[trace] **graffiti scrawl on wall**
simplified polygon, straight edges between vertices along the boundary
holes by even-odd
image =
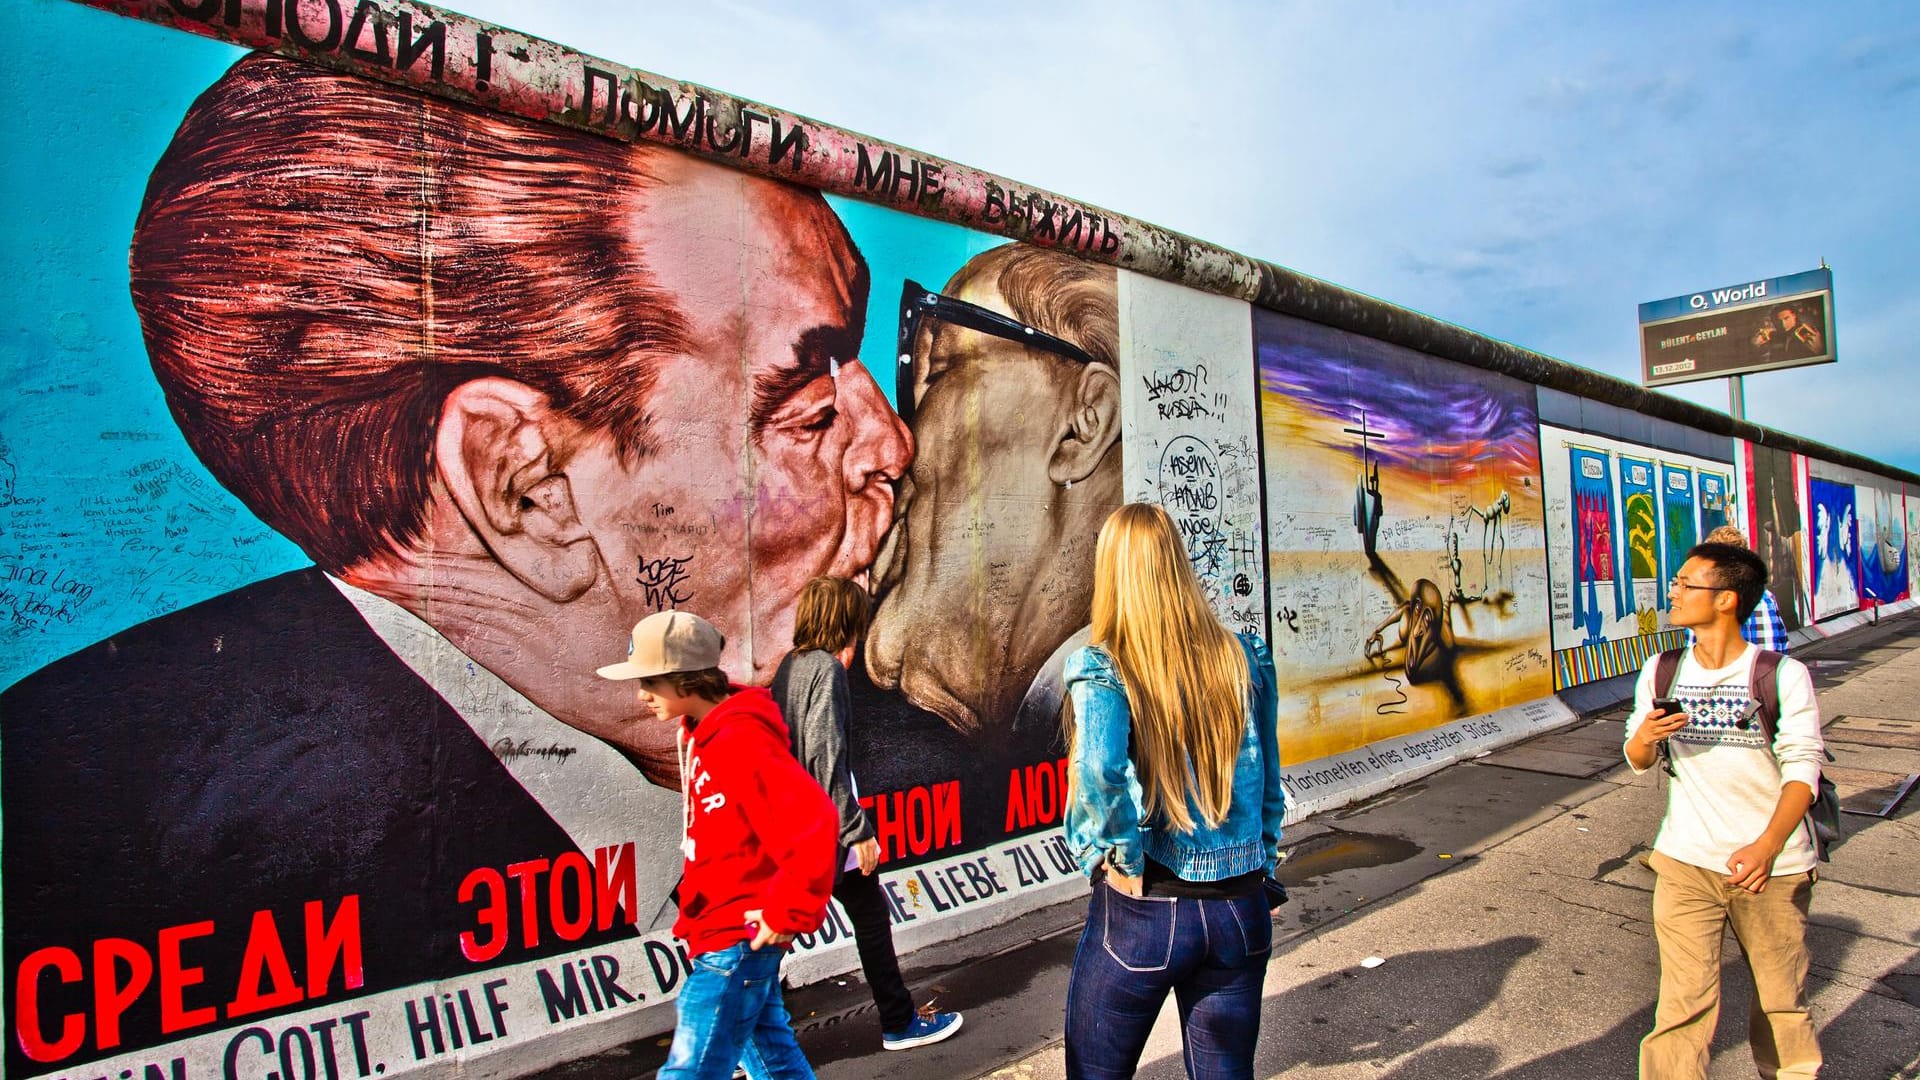
[[[1254,312],[1268,475],[1269,574],[1275,651],[1283,688],[1281,737],[1289,763],[1343,752],[1375,741],[1546,695],[1550,690],[1538,447],[1532,388],[1512,380],[1451,365],[1264,311]]]
[[[1728,467],[1722,463],[1543,424],[1540,428],[1549,564],[1553,568],[1552,603],[1557,685],[1565,687],[1636,670],[1642,661],[1677,638],[1668,628],[1666,582],[1690,549],[1712,524],[1724,523],[1732,505]]]
[[[1124,272],[1122,276],[1123,326],[1137,374],[1128,422],[1129,500],[1153,500],[1167,507],[1181,531],[1200,582],[1221,619],[1235,630],[1266,634],[1265,591],[1260,588],[1261,501],[1258,438],[1258,403],[1254,379],[1250,308],[1247,303]]]

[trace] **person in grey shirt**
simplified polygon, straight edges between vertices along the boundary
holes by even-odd
[[[890,912],[875,872],[881,855],[873,826],[859,800],[857,785],[848,760],[850,697],[846,670],[867,627],[871,611],[870,597],[859,584],[841,577],[816,577],[803,586],[797,602],[793,647],[780,664],[769,687],[790,729],[795,757],[826,790],[839,811],[840,871],[832,892],[851,919],[862,969],[878,1008],[885,1050],[902,1050],[941,1041],[958,1032],[963,1019],[959,1012],[916,1011],[901,974],[892,941]]]

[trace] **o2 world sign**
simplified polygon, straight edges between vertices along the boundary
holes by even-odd
[[[1642,344],[1642,384],[1651,387],[1836,361],[1831,270],[1821,269],[1688,294],[1638,305]]]

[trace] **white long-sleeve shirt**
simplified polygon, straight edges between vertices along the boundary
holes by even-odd
[[[1696,664],[1692,648],[1683,655],[1670,696],[1680,700],[1690,721],[1669,739],[1675,775],[1669,784],[1668,809],[1653,847],[1675,860],[1726,875],[1732,854],[1759,839],[1771,819],[1785,782],[1798,780],[1817,792],[1824,747],[1818,707],[1808,669],[1796,659],[1782,658],[1777,671],[1780,716],[1772,745],[1768,746],[1750,689],[1751,670],[1759,650],[1749,644],[1732,663],[1714,670]],[[1803,820],[1790,836],[1773,867],[1774,876],[1806,872],[1817,864],[1817,855]],[[1637,683],[1634,712],[1627,725],[1626,739],[1631,739],[1652,707],[1657,656],[1648,658]]]

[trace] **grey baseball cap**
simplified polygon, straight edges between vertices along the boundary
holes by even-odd
[[[718,668],[725,641],[724,636],[706,620],[690,613],[671,610],[650,615],[633,627],[627,661],[596,669],[598,675],[609,680],[630,680],[678,672],[687,672]]]

